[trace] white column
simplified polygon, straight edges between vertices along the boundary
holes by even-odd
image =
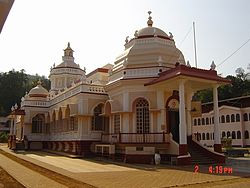
[[[14,122],[13,118],[11,118],[10,123],[10,135],[13,135],[13,130]]]
[[[114,116],[110,114],[109,117],[109,132],[110,134],[113,133],[113,128]]]
[[[192,135],[192,125],[191,110],[191,103],[193,94],[192,92],[188,92],[187,95],[187,99],[186,97],[187,103],[187,135],[190,136]]]
[[[184,95],[185,97],[184,88],[184,80],[181,80],[179,83],[179,101],[180,99],[179,108],[179,115],[180,119],[179,130],[179,137],[180,141],[179,144],[187,144],[187,133],[186,129],[187,129],[186,123],[186,119],[185,104],[185,99]]]
[[[221,144],[220,136],[219,121],[219,116],[218,101],[218,94],[217,90],[218,86],[217,85],[213,87],[213,97],[214,113],[214,144]]]
[[[153,129],[154,125],[154,112],[150,112],[150,131],[151,133],[155,131]]]
[[[166,117],[165,110],[164,95],[164,91],[162,90],[157,90],[157,108],[160,109],[160,113],[158,113],[158,116],[157,129],[156,128],[157,132],[161,132],[162,130],[162,128],[160,127],[165,126],[165,130],[166,128]]]
[[[86,134],[84,130],[84,126],[83,128],[84,124],[83,117],[77,117],[78,119],[77,123],[78,121],[78,134],[80,138],[85,134]]]
[[[124,113],[122,117],[122,124],[123,124],[122,128],[122,132],[124,133],[128,133],[129,131],[129,115],[128,113]],[[123,112],[128,112],[129,110],[130,103],[129,98],[129,94],[128,92],[124,92],[123,95]]]
[[[130,105],[129,97],[129,93],[128,92],[124,92],[123,95],[123,110],[124,112],[128,112],[129,110],[129,103]]]
[[[124,113],[122,117],[123,124],[122,131],[124,133],[129,133],[129,113]]]
[[[14,126],[13,131],[13,135],[16,135],[16,116],[14,116],[14,124],[13,128]]]

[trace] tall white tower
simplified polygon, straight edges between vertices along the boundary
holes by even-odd
[[[72,84],[72,82],[79,80],[86,80],[85,71],[80,68],[79,64],[77,64],[74,62],[74,58],[73,53],[74,52],[70,46],[70,43],[68,43],[68,45],[66,49],[64,51],[64,56],[62,56],[62,58],[63,62],[60,64],[56,66],[55,67],[55,63],[51,69],[49,77],[49,78],[51,82],[51,88],[50,93],[53,94],[57,92],[61,89],[63,89],[67,87]]]

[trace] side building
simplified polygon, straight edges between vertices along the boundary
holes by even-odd
[[[232,138],[232,146],[245,147],[250,147],[250,136],[249,138],[250,130],[250,96],[244,96],[240,97],[224,100],[218,101],[219,107],[219,122],[220,138]],[[213,104],[211,103],[202,104],[202,116],[197,118],[193,118],[193,136],[200,141],[203,145],[212,147],[214,139],[214,113],[212,108]]]

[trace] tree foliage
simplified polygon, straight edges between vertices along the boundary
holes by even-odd
[[[30,75],[26,74],[24,70],[18,71],[13,70],[4,73],[0,73],[0,116],[5,116],[9,114],[10,112],[11,106],[13,106],[16,102],[19,106],[20,105],[21,97],[23,97],[27,91],[28,93],[30,89],[36,86],[37,81],[40,79],[42,82],[44,87],[48,90],[50,89],[50,83],[48,79],[43,76],[35,75]]]
[[[218,90],[218,96],[219,100],[223,100],[225,99],[243,96],[248,95],[250,94],[250,81],[247,79],[248,73],[245,73],[244,69],[240,68],[239,68],[234,72],[236,72],[236,76],[234,76],[230,75],[225,78],[231,81],[231,84],[224,85],[219,87]],[[213,96],[212,89],[206,89],[208,90],[203,90],[196,93],[194,97],[194,100],[199,100],[203,102],[203,103],[207,102],[211,102],[213,100]]]

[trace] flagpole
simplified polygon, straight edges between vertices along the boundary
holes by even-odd
[[[195,60],[195,65],[197,69],[197,59],[196,46],[196,42],[195,29],[195,22],[193,22],[193,26],[194,40],[194,46]]]

